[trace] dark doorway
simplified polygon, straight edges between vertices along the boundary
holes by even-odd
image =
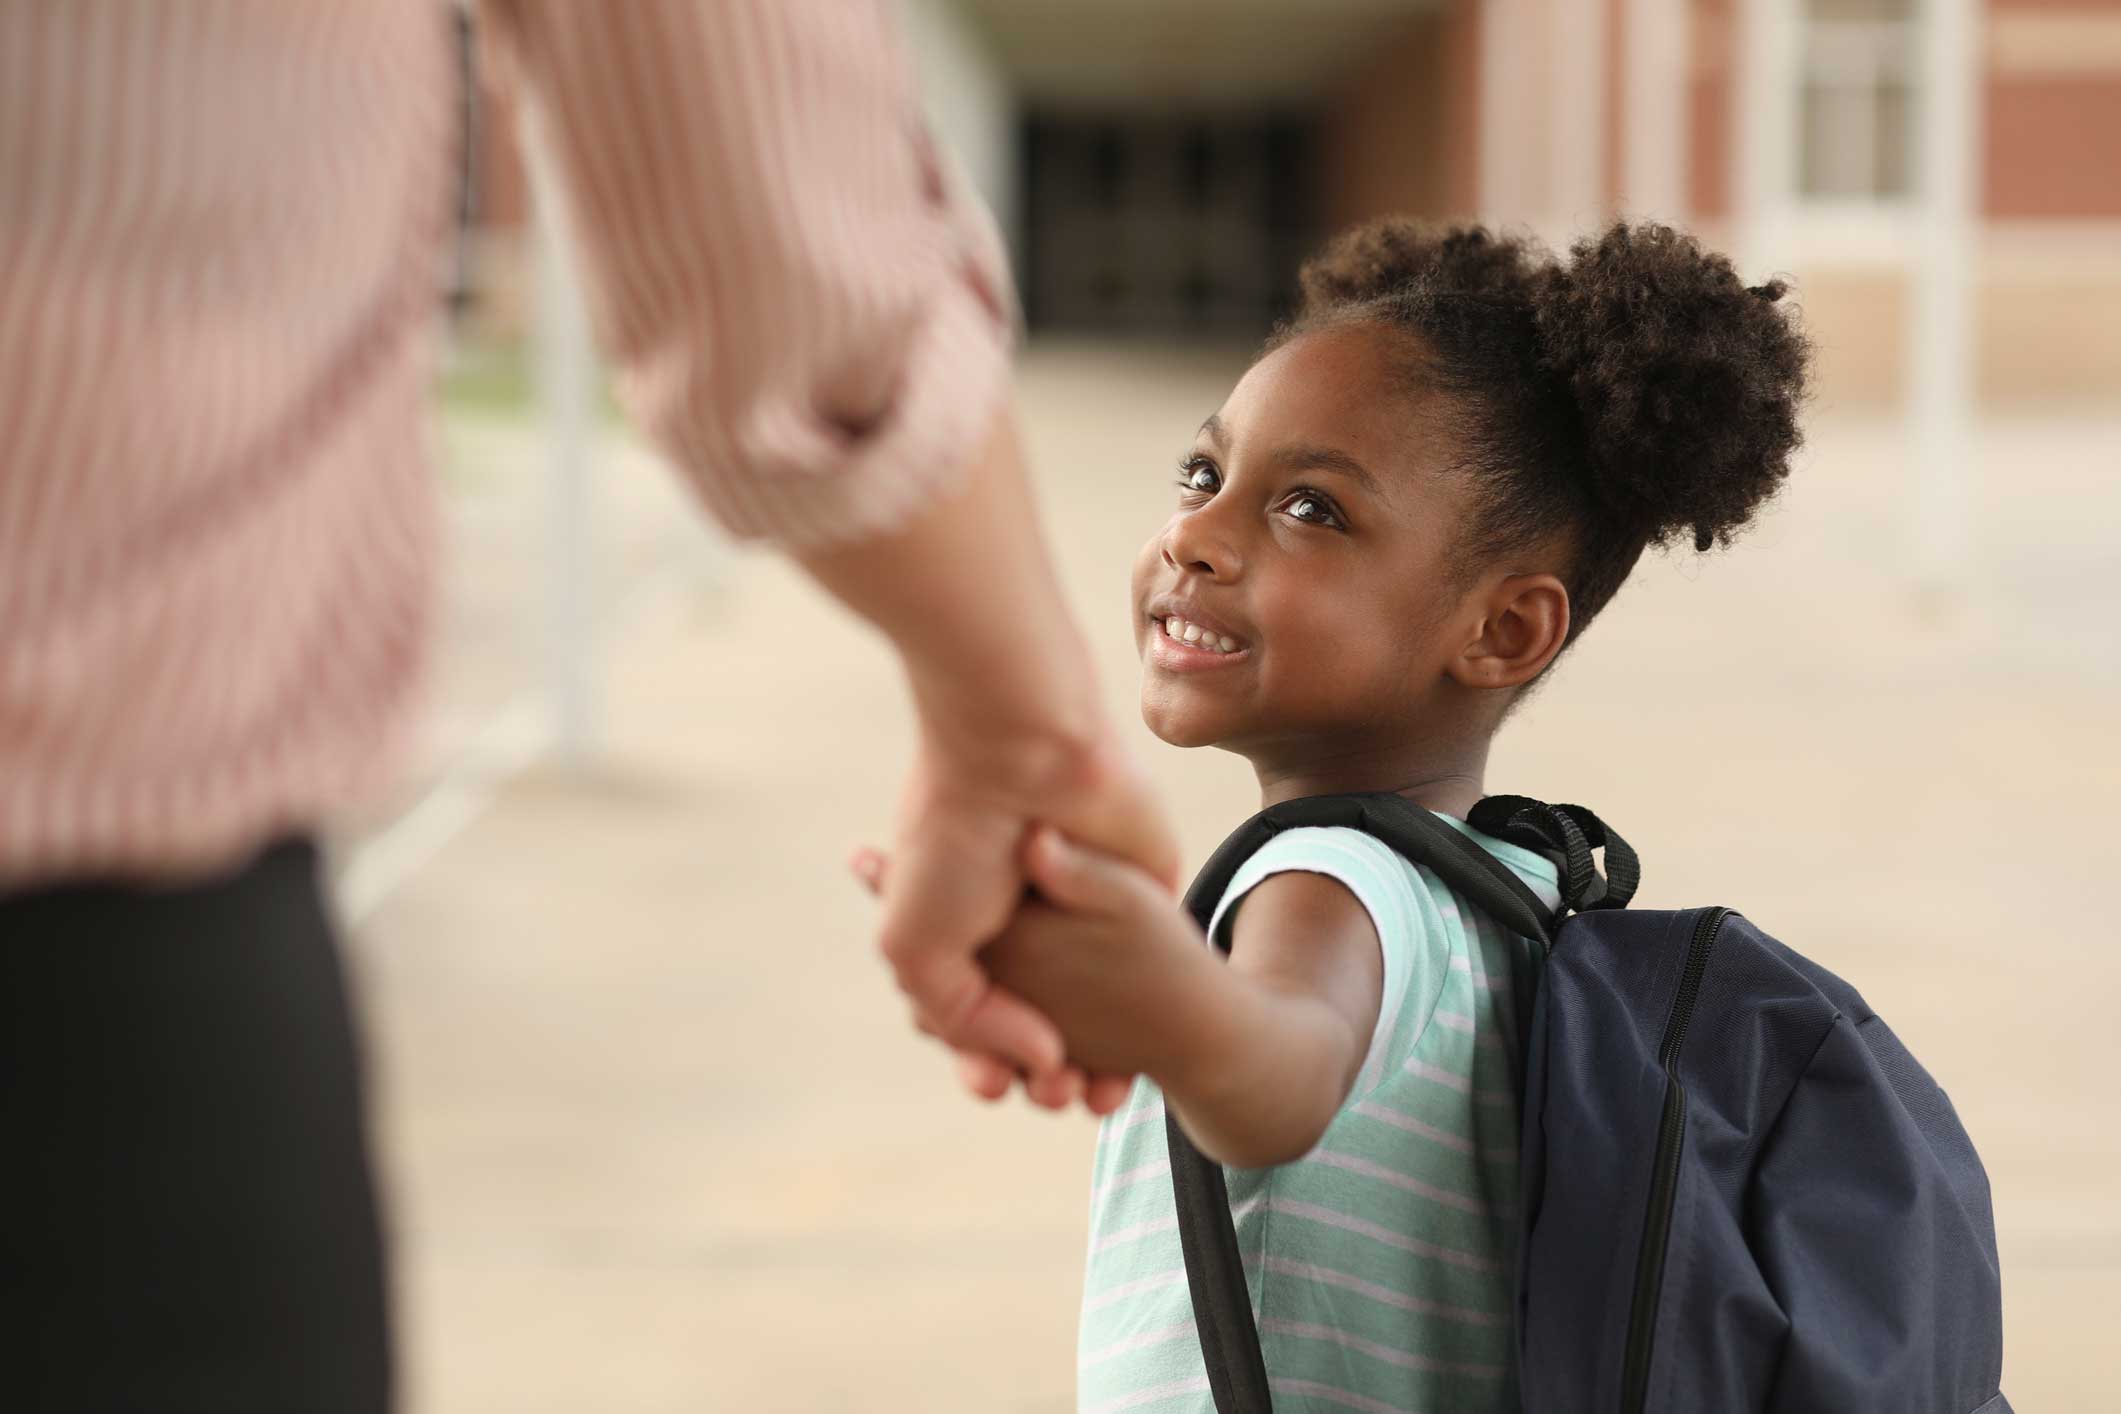
[[[1295,267],[1316,235],[1312,123],[1293,115],[1194,116],[1033,113],[1024,121],[1024,299],[1033,330],[1257,338],[1287,309],[1293,295]]]

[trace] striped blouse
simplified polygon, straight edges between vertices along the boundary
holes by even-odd
[[[385,776],[407,723],[429,636],[438,536],[422,418],[455,150],[453,37],[442,0],[173,0],[134,5],[16,0],[0,6],[0,887],[88,872],[161,873],[213,865],[284,829],[310,826]],[[481,0],[477,21],[491,67],[518,92],[564,189],[601,342],[616,363],[622,398],[732,533],[796,546],[857,539],[892,526],[950,486],[994,415],[1008,375],[1008,276],[986,212],[955,197],[920,129],[888,0]]]

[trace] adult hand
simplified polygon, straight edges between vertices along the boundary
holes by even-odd
[[[968,1089],[988,1100],[1001,1097],[1021,1070],[1033,1102],[1060,1108],[1081,1097],[1098,1114],[1123,1103],[1130,1076],[1088,1076],[1065,1065],[1062,1037],[1047,1018],[990,980],[974,954],[1006,928],[1025,898],[1024,842],[1035,823],[1046,822],[1087,847],[1133,862],[1167,892],[1176,888],[1177,845],[1132,761],[1110,740],[1075,749],[1051,740],[1013,742],[945,731],[927,731],[900,816],[896,857],[889,868],[874,851],[857,856],[855,870],[886,902],[880,940],[923,1029],[948,1041],[960,1053],[960,1073]]]
[[[1023,1078],[1028,1099],[1046,1109],[1065,1109],[1079,1098],[1092,1113],[1103,1116],[1122,1106],[1132,1083],[1131,1076],[1090,1075],[1070,1063],[1036,1078],[1017,1071],[991,1054],[952,1047],[961,1084],[975,1096],[990,1103],[1004,1098],[1018,1078]],[[890,872],[889,857],[877,849],[866,847],[856,850],[849,862],[852,873],[872,895],[881,898]],[[935,1035],[934,1028],[917,1020],[918,1027],[927,1034]]]

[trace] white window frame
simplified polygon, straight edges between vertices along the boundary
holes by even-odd
[[[1909,143],[1920,142],[1919,83],[1920,5],[1907,18],[1882,20],[1822,19],[1806,14],[1799,20],[1791,122],[1795,124],[1788,233],[1808,256],[1853,264],[1899,264],[1914,222],[1918,154],[1909,151],[1905,176],[1908,188],[1897,192],[1806,190],[1807,96],[1815,91],[1840,110],[1828,116],[1840,129],[1832,143],[1844,173],[1876,173],[1881,121],[1877,96],[1886,78],[1902,77],[1910,88]]]

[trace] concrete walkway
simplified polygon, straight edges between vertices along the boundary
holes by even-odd
[[[357,937],[397,1227],[410,1408],[417,1414],[653,1414],[702,1410],[1055,1411],[1071,1408],[1073,1327],[1092,1133],[1087,1122],[959,1100],[942,1057],[912,1035],[865,938],[868,908],[841,869],[850,845],[881,837],[909,735],[890,659],[780,564],[746,557],[712,590],[663,595],[608,645],[609,752],[588,772],[526,775],[388,896]],[[2113,926],[2121,661],[2116,424],[1996,423],[1984,432],[1983,549],[1961,603],[1918,605],[1897,576],[1898,445],[1889,428],[1827,421],[1782,506],[1729,556],[1649,562],[1545,693],[1503,737],[1490,785],[1593,803],[1630,834],[1647,860],[1646,905],[1728,901],[1862,986],[1952,1094],[1990,1166],[2006,1270],[2008,1392],[2024,1411],[2104,1410],[2113,1404],[2106,1306],[2121,1289],[2121,1054],[2111,1016],[2121,977]],[[1028,424],[1070,591],[1096,642],[1106,692],[1154,765],[1195,859],[1255,803],[1241,762],[1162,747],[1135,728],[1125,566],[1170,503],[1172,461],[1235,372],[1228,358],[1035,350],[1023,375]],[[466,666],[497,630],[463,613],[444,692],[493,677]],[[622,504],[660,508],[659,494],[619,489]]]

